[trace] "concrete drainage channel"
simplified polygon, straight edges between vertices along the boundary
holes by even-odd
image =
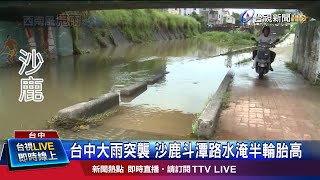
[[[155,83],[162,79],[168,72],[163,72],[157,75],[156,75],[150,79],[145,82],[139,82],[130,86],[121,89],[119,94],[115,93],[108,93],[89,101],[76,104],[60,110],[57,114],[50,122],[53,126],[56,126],[66,128],[74,128],[71,126],[76,126],[78,121],[87,122],[85,119],[101,114],[114,107],[119,105],[120,101],[120,98],[126,102],[130,101],[139,95],[147,89],[147,86]]]

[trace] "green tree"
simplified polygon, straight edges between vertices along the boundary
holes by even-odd
[[[232,15],[235,19],[235,25],[240,26],[242,24],[240,18],[241,20],[241,15],[238,13],[233,12]]]
[[[190,16],[197,20],[201,25],[202,28],[205,27],[205,23],[204,18],[203,16],[196,14],[198,13],[192,12],[192,14],[190,14]]]

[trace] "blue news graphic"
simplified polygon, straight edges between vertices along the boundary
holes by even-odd
[[[248,23],[251,19],[252,20],[255,14],[255,13],[254,9],[249,9],[245,11],[244,11],[240,18],[240,21],[244,24]]]
[[[67,157],[61,141],[60,139],[9,139],[8,142],[9,155],[10,167],[14,169],[15,168],[37,167],[42,166],[57,165],[61,165],[68,164],[69,160]]]
[[[320,148],[320,141],[110,141],[86,141],[80,140],[78,141],[63,141],[64,148],[70,160],[131,160],[135,159],[146,160],[294,160],[307,159],[311,160],[320,159],[320,153],[314,151]]]

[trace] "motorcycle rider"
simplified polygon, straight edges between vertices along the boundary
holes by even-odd
[[[271,35],[270,27],[269,26],[265,26],[262,30],[262,32],[261,34],[256,40],[257,43],[272,43],[272,47],[275,47],[275,45],[274,43],[276,39]],[[271,62],[272,64],[276,56],[276,53],[270,50],[270,71],[273,71],[273,68],[271,66]],[[254,60],[252,68],[254,69],[256,65],[256,61],[255,58],[257,54],[257,50],[254,50],[252,59]]]

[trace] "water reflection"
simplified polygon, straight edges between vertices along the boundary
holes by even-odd
[[[130,105],[141,105],[157,107],[167,110],[175,110],[187,113],[197,113],[201,111],[208,99],[209,95],[215,92],[228,70],[224,65],[224,59],[223,55],[218,57],[191,61],[186,60],[177,62],[178,61],[168,61],[166,68],[170,73],[166,75],[165,80],[161,83],[150,86],[146,92],[142,94],[131,102]]]
[[[129,46],[113,47],[105,49],[101,49],[98,54],[103,57],[107,60],[113,61],[115,63],[123,62],[129,59],[125,57],[130,57],[130,60],[143,60],[143,58],[153,58],[157,57],[161,58],[172,57],[188,57],[205,58],[209,56],[216,55],[226,52],[229,49],[221,47],[218,47],[213,44],[206,41],[201,40],[197,39],[189,39],[185,40],[162,41],[154,43],[154,42],[135,45],[133,46]]]

